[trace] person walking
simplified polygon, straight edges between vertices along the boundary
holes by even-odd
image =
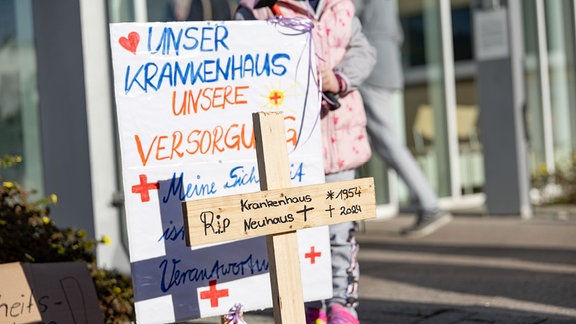
[[[360,19],[364,33],[377,52],[377,62],[371,74],[360,87],[360,91],[363,97],[368,121],[367,126],[372,147],[398,175],[406,185],[410,193],[412,200],[418,204],[418,209],[415,222],[411,226],[401,229],[401,234],[411,237],[421,237],[428,235],[449,222],[452,218],[451,214],[439,208],[438,199],[412,154],[404,144],[397,133],[392,113],[394,103],[401,94],[404,86],[401,55],[401,47],[403,40],[403,31],[399,20],[397,0],[354,0],[357,15]]]
[[[361,96],[357,88],[368,76],[375,63],[375,51],[362,32],[359,20],[354,13],[354,3],[350,0],[293,0],[263,1],[268,5],[264,8],[254,9],[254,5],[263,3],[257,0],[241,0],[237,12],[237,19],[264,19],[280,16],[285,18],[310,17],[315,25],[312,30],[314,45],[318,61],[323,93],[336,95],[327,95],[321,106],[321,124],[326,182],[350,180],[355,178],[355,169],[368,161],[371,156],[371,152],[366,127],[366,117]],[[359,248],[354,235],[356,228],[356,222],[347,222],[329,226],[332,264],[333,297],[325,301],[326,313],[323,306],[308,304],[306,311],[307,323],[319,324],[324,323],[335,324],[359,324],[357,317],[359,265],[356,258]]]

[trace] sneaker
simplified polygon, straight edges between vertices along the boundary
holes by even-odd
[[[328,315],[328,324],[360,324],[359,320],[350,312],[344,307],[340,305],[334,305],[329,308]]]
[[[432,233],[452,220],[452,215],[449,213],[440,210],[433,212],[423,212],[419,214],[415,224],[407,228],[402,229],[400,233],[405,236],[412,237],[423,237]]]
[[[305,311],[306,319],[306,324],[326,324],[327,322],[327,314],[322,310],[318,308],[311,307],[307,307]]]

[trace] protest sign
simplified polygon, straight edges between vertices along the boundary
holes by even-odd
[[[82,262],[56,262],[54,263],[9,263],[0,265],[0,323],[29,323],[33,322],[52,323],[104,323],[103,315],[100,309],[94,285],[86,264]]]
[[[186,247],[181,202],[258,191],[259,184],[251,113],[261,111],[280,111],[284,114],[291,183],[294,187],[324,182],[319,116],[321,94],[317,90],[315,62],[309,33],[265,21],[227,21],[222,22],[123,23],[111,25],[111,38],[126,214],[137,320],[141,323],[167,322],[225,314],[235,303],[242,303],[247,311],[272,307],[265,238],[259,237],[204,247]],[[298,244],[305,301],[318,300],[331,296],[331,271],[328,232],[326,226],[298,231]],[[311,251],[316,251],[314,262],[304,256]]]
[[[30,286],[27,280],[23,269],[19,262],[0,264],[0,323],[27,323],[41,321],[41,316]]]

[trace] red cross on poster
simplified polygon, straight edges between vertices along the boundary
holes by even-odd
[[[150,196],[149,191],[152,190],[157,190],[159,187],[158,182],[151,183],[147,183],[147,179],[146,175],[142,174],[140,176],[139,174],[140,183],[132,186],[132,193],[139,194],[142,202],[146,202],[150,200]]]
[[[217,280],[213,280],[209,281],[209,290],[201,291],[200,294],[200,298],[201,300],[206,299],[210,300],[210,306],[213,307],[218,307],[219,303],[219,299],[228,296],[228,289],[223,289],[219,290],[216,288]]]
[[[316,260],[316,258],[321,256],[323,254],[320,252],[316,252],[315,250],[315,246],[311,246],[310,251],[311,252],[305,253],[305,258],[309,259],[311,264],[315,264]]]

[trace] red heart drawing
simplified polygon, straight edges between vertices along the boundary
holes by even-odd
[[[119,42],[119,44],[127,50],[133,53],[134,54],[136,54],[137,47],[139,43],[140,37],[138,33],[136,32],[130,32],[127,38],[125,37],[120,37]]]

